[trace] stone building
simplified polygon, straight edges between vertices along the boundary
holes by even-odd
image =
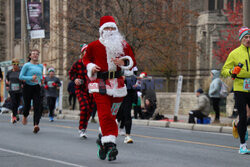
[[[68,42],[66,38],[62,38],[59,34],[63,34],[64,36],[68,36],[67,29],[67,22],[62,19],[58,19],[55,14],[59,11],[67,12],[67,0],[27,0],[30,1],[38,1],[42,3],[43,16],[46,24],[45,29],[46,35],[44,39],[28,40],[26,28],[25,0],[0,0],[0,61],[10,60],[15,57],[15,58],[26,59],[28,51],[28,41],[29,41],[29,48],[37,48],[41,51],[40,62],[45,63],[49,66],[52,66],[56,68],[56,74],[64,81],[68,82],[67,71],[71,65],[67,51]],[[198,19],[190,19],[190,30],[195,38],[198,45],[201,49],[197,50],[198,56],[194,62],[190,63],[187,71],[179,71],[178,74],[183,75],[184,79],[183,84],[183,91],[188,92],[192,92],[203,84],[204,77],[209,76],[209,71],[212,69],[220,69],[222,65],[217,63],[213,55],[212,51],[221,35],[221,30],[229,23],[223,13],[223,9],[225,9],[228,3],[232,3],[232,8],[238,0],[189,0],[190,6],[189,4],[190,9],[197,11],[199,15]],[[177,81],[177,77],[172,77],[169,91],[174,91],[176,90],[175,86]],[[61,26],[52,30],[49,27],[57,27],[52,25],[61,23]]]

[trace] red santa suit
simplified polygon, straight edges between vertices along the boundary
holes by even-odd
[[[89,44],[87,49],[83,61],[87,68],[87,74],[91,81],[88,86],[89,92],[93,94],[97,107],[98,114],[102,135],[101,140],[103,144],[111,142],[114,143],[116,142],[116,138],[118,134],[118,129],[116,121],[115,122],[117,112],[124,96],[126,96],[127,92],[126,85],[124,84],[124,80],[122,76],[122,69],[132,69],[136,64],[132,50],[130,46],[124,41],[123,44],[123,54],[119,54],[118,57],[126,62],[126,65],[122,66],[118,66],[113,63],[111,59],[115,57],[112,53],[108,52],[105,46],[101,37],[100,36],[99,40],[93,42]],[[99,33],[101,34],[104,27],[115,27],[118,32],[113,16],[112,18],[106,16],[101,19]],[[93,75],[92,70],[96,65],[100,67],[100,71],[94,74]]]

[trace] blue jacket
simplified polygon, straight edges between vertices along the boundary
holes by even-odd
[[[222,83],[220,79],[220,71],[216,70],[212,70],[211,72],[213,75],[212,82],[210,84],[209,93],[209,97],[212,98],[220,98],[220,92]]]

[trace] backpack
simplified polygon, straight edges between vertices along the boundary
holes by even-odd
[[[228,90],[228,86],[222,81],[221,80],[222,85],[221,83],[220,97],[222,98],[226,98],[227,97],[229,93]]]

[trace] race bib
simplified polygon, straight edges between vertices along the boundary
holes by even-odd
[[[14,91],[19,91],[20,89],[20,84],[18,83],[12,83],[11,86],[11,90]]]
[[[112,115],[116,115],[118,111],[121,104],[122,103],[113,103],[111,110]]]
[[[248,90],[249,92],[250,88],[250,78],[245,78],[247,79],[244,79],[243,89],[246,90]]]
[[[51,84],[55,83],[52,81],[48,81],[47,84],[49,88],[50,86],[50,88],[54,86]]]

